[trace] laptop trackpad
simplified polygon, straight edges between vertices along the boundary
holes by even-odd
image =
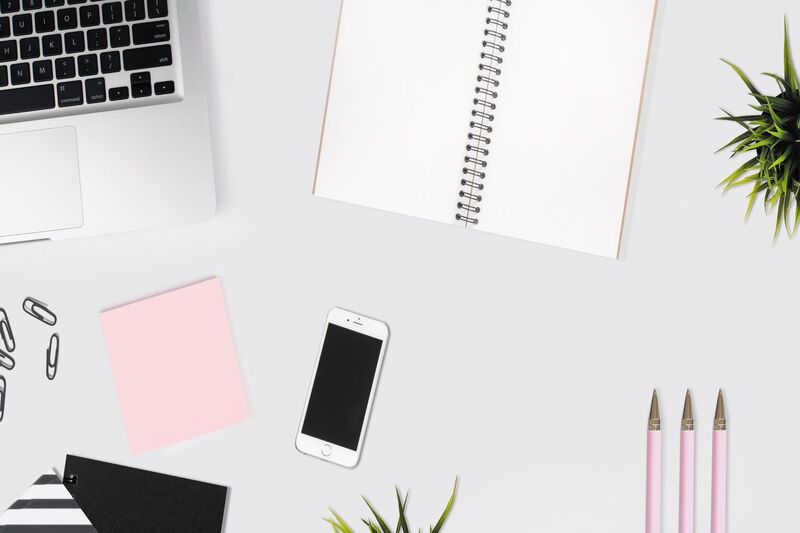
[[[82,227],[83,223],[83,214],[76,130],[73,126],[46,130],[0,135],[0,237],[44,232]]]

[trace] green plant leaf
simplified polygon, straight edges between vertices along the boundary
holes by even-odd
[[[379,533],[393,533],[391,529],[386,522],[378,512],[372,505],[367,498],[362,498],[370,510],[380,526],[381,530]]]
[[[753,95],[762,95],[755,86],[739,67],[726,59],[720,59],[725,63],[730,66],[745,84]]]
[[[734,189],[754,182],[758,182],[759,174],[753,174],[748,176],[743,177],[736,181],[731,183],[726,187],[726,191]]]
[[[333,508],[329,508],[329,512],[333,515],[334,519],[325,518],[325,521],[332,525],[336,533],[354,533],[353,531],[342,518],[337,513]]]
[[[741,166],[733,173],[720,183],[718,186],[719,187],[727,188],[728,185],[737,179],[749,170],[758,165],[758,158],[753,158]]]
[[[382,533],[382,532],[377,525],[370,521],[366,519],[362,519],[362,522],[367,525],[368,529],[369,529],[369,533]]]
[[[771,170],[776,168],[785,162],[789,156],[794,150],[794,144],[789,144],[782,154],[775,160],[769,168]]]
[[[777,212],[776,226],[773,238],[773,243],[777,242],[779,234],[780,234],[781,226],[785,212],[785,196],[781,195],[777,195],[773,198],[779,198],[778,214]]]
[[[763,182],[755,182],[754,185],[753,190],[748,196],[748,203],[745,216],[745,221],[749,219],[751,213],[754,206],[755,201],[762,192],[767,189],[768,185]]]
[[[436,525],[431,529],[431,533],[439,533],[447,520],[451,511],[456,498],[458,487],[458,477],[455,482],[452,494],[444,511],[442,515]]]
[[[800,200],[795,196],[795,217],[793,229],[792,233],[790,237],[793,238],[797,235],[798,229],[800,226]]]
[[[408,500],[408,494],[404,497],[402,497],[400,490],[397,486],[396,488],[396,494],[398,506],[398,511],[399,515],[397,527],[395,533],[410,533],[409,527],[407,521],[406,512],[406,508]]]
[[[767,77],[769,77],[773,79],[777,82],[780,89],[782,93],[787,93],[791,94],[793,90],[788,81],[775,74],[766,72],[761,74]]]
[[[717,154],[735,145],[739,145],[745,141],[746,141],[752,137],[752,134],[749,132],[745,132],[734,139],[726,145],[721,148],[716,152]]]
[[[784,17],[784,22],[784,78],[790,87],[789,92],[793,91],[797,92],[799,88],[798,82],[798,78],[792,57],[789,34],[788,21],[788,17]]]

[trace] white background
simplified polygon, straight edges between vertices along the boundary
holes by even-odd
[[[799,429],[795,421],[798,273],[800,242],[782,241],[771,247],[771,221],[759,211],[743,226],[744,192],[723,197],[713,188],[735,165],[713,151],[738,132],[734,126],[713,122],[719,105],[746,112],[745,89],[717,57],[730,57],[752,74],[781,70],[781,16],[790,13],[800,48],[800,15],[790,1],[662,0],[621,261],[613,261],[312,198],[311,190],[338,12],[336,0],[240,2],[202,0],[220,210],[215,220],[196,226],[82,240],[7,247],[0,250],[0,305],[10,309],[18,340],[18,368],[9,374],[7,418],[0,426],[0,508],[10,504],[45,467],[63,467],[64,453],[74,453],[231,486],[226,532],[329,531],[321,519],[331,504],[355,524],[364,511],[358,495],[365,494],[391,512],[394,484],[413,489],[411,511],[418,528],[434,521],[457,474],[463,484],[448,532],[455,533],[498,531],[625,533],[643,530],[645,431],[650,391],[660,389],[665,432],[664,531],[677,528],[677,436],[685,387],[696,393],[698,439],[697,530],[709,528],[710,426],[716,389],[725,387],[730,413],[730,532],[778,531],[796,523]],[[100,310],[212,276],[222,279],[253,418],[243,425],[136,458],[130,455],[97,317]],[[335,304],[388,321],[392,335],[362,463],[353,472],[299,455],[292,446],[326,313]],[[58,312],[64,351],[57,381],[46,383],[41,356],[48,332],[21,316],[20,301],[29,294],[43,299]]]

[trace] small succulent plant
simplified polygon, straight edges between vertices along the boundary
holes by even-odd
[[[755,103],[749,106],[756,112],[746,115],[736,116],[724,110],[725,116],[718,119],[736,123],[745,130],[719,151],[732,149],[732,158],[746,153],[750,158],[718,185],[726,192],[739,187],[748,187],[746,220],[749,216],[756,202],[761,196],[766,213],[776,213],[776,223],[773,241],[777,239],[783,226],[790,237],[794,237],[800,225],[800,141],[800,80],[792,58],[787,20],[784,24],[784,72],[782,76],[770,73],[762,74],[778,84],[777,96],[770,96],[758,90],[740,68],[728,61],[724,60],[744,82]]]
[[[402,495],[400,490],[396,487],[396,494],[399,517],[396,525],[393,529],[366,498],[363,499],[373,516],[361,520],[366,526],[369,533],[411,533],[413,529],[409,526],[407,515],[408,493]],[[451,512],[457,494],[458,482],[457,479],[451,496],[444,511],[435,526],[430,526],[429,533],[440,533]],[[333,527],[334,533],[356,533],[333,509],[329,509],[333,517],[324,520]],[[424,533],[423,529],[419,529],[419,533]]]

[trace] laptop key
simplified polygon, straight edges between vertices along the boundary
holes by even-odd
[[[78,31],[64,34],[65,51],[69,54],[76,54],[85,51],[85,39],[83,31]]]
[[[39,39],[35,37],[27,38],[20,40],[20,59],[35,59],[40,56],[40,52]]]
[[[143,20],[145,17],[145,11],[144,0],[129,0],[125,2],[125,13],[127,21],[134,21]]]
[[[22,63],[10,66],[11,80],[12,85],[23,85],[31,83],[31,75],[30,68],[28,63]]]
[[[58,103],[59,107],[70,107],[84,104],[83,95],[83,84],[79,81],[75,81],[73,82],[59,83],[57,87]]]
[[[93,51],[102,50],[108,48],[108,36],[105,28],[98,28],[100,29],[89,30],[87,33],[87,44],[88,50]]]
[[[74,8],[65,8],[57,11],[58,28],[60,30],[65,30],[76,29],[78,26],[78,11]]]
[[[4,115],[17,113],[46,110],[55,108],[55,99],[52,85],[48,84],[0,91],[0,115]]]
[[[47,33],[55,31],[56,27],[54,11],[43,11],[35,13],[35,27],[37,33]]]
[[[107,2],[102,5],[103,23],[107,25],[123,23],[123,13],[122,9],[123,7],[121,2]]]
[[[56,78],[60,80],[74,78],[76,75],[76,69],[74,57],[63,57],[65,58],[60,58],[55,61]]]
[[[78,72],[81,77],[94,76],[99,73],[98,60],[97,55],[91,54],[89,55],[83,55],[78,57]]]
[[[4,65],[0,65],[0,87],[2,87],[7,86],[9,82],[8,75],[8,70],[6,66]]]
[[[11,13],[20,11],[20,0],[0,0],[0,12],[5,13]]]
[[[129,91],[128,87],[119,87],[117,88],[111,88],[109,91],[109,99],[112,101],[117,101],[129,99]]]
[[[86,80],[85,85],[86,103],[91,104],[102,103],[106,101],[106,84],[104,78],[95,78]]]
[[[52,81],[54,76],[53,69],[53,65],[51,60],[45,60],[41,61],[33,62],[33,73],[34,81],[38,83],[48,81]]]
[[[42,43],[43,55],[47,57],[59,55],[63,54],[63,49],[62,42],[60,34],[53,34],[42,37]]]
[[[112,52],[107,52],[100,54],[100,63],[102,74],[121,72],[121,55],[117,50]]]
[[[43,5],[43,0],[22,0],[22,6],[24,10],[34,10],[41,9]]]
[[[124,67],[126,71],[135,70],[141,70],[164,66],[172,65],[173,60],[172,55],[172,49],[170,45],[159,45],[161,46],[144,47],[124,50],[123,57]]]
[[[12,18],[12,24],[15,36],[20,36],[31,35],[33,32],[33,19],[32,14],[27,14],[17,15]]]
[[[0,17],[0,38],[6,38],[11,36],[11,21],[10,17]]]
[[[159,82],[154,85],[155,93],[157,95],[162,95],[173,94],[175,91],[175,85],[173,81],[169,81],[165,82]]]
[[[151,76],[149,72],[131,73],[131,94],[133,98],[140,98],[152,96]]]
[[[0,63],[14,61],[18,60],[17,50],[17,46],[16,41],[0,41]]]
[[[96,5],[88,5],[80,8],[80,21],[81,27],[92,27],[100,25],[101,21],[100,16],[100,7]]]
[[[170,41],[170,29],[168,21],[157,21],[159,22],[143,23],[133,25],[133,41],[134,45],[149,44]]]
[[[45,0],[45,7],[51,8],[54,7],[60,7],[65,5],[65,0]]]
[[[156,18],[160,18],[167,17],[169,13],[168,11],[167,0],[148,0],[148,14],[150,19]]]
[[[130,45],[130,31],[128,26],[116,26],[111,28],[110,29],[110,35],[111,47],[116,48],[125,47]]]

